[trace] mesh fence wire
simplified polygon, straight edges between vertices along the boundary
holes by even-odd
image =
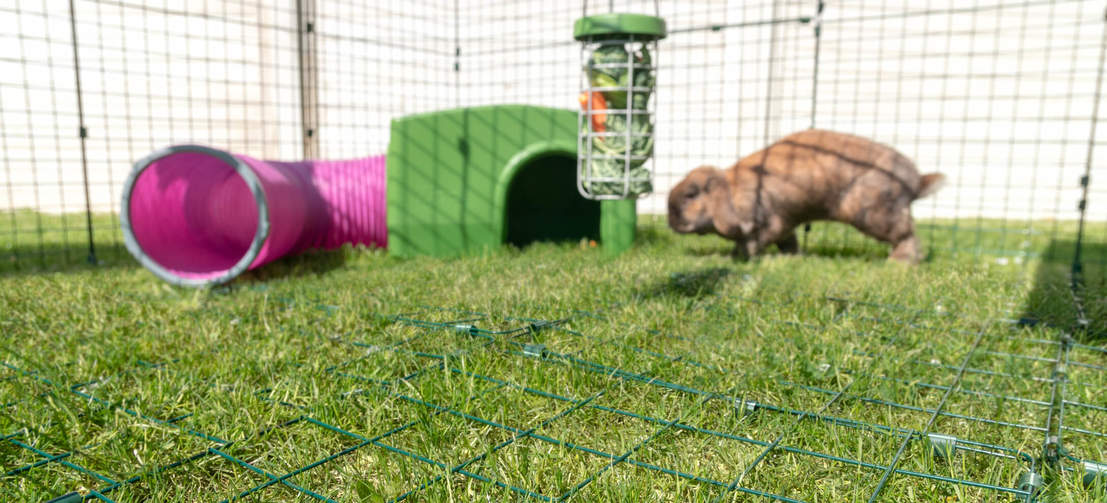
[[[768,327],[805,361],[791,363],[788,379],[761,371],[763,360],[781,352],[776,339],[762,353],[728,354],[722,347],[706,362],[693,339],[620,322],[617,309],[545,320],[429,308],[376,320],[364,335],[331,339],[323,369],[297,360],[275,371],[309,376],[335,395],[316,404],[291,400],[270,388],[226,389],[215,379],[186,378],[178,400],[152,404],[128,395],[128,384],[184,375],[209,353],[139,366],[85,383],[54,377],[26,351],[9,353],[0,376],[5,413],[0,432],[5,482],[34,485],[34,476],[59,478],[88,489],[80,500],[139,500],[171,481],[223,477],[238,495],[332,501],[348,496],[404,500],[467,485],[521,499],[560,500],[598,490],[613,473],[634,470],[690,483],[715,500],[747,494],[782,501],[803,501],[811,486],[775,487],[778,471],[851,474],[841,493],[863,500],[910,500],[904,480],[927,480],[937,495],[959,488],[982,500],[1027,498],[1024,473],[1080,476],[1107,461],[1107,408],[1099,399],[1107,384],[1107,350],[1045,331],[1018,310],[978,320],[830,294],[773,306],[756,299],[718,299],[698,306],[708,318],[742,320],[734,304],[764,308]],[[170,143],[195,142],[266,158],[351,157],[384,152],[394,117],[452,107],[505,103],[575,107],[579,49],[568,35],[581,6],[554,2],[442,1],[157,2],[76,0],[2,3],[0,41],[12,50],[0,56],[1,272],[28,271],[87,260],[126,262],[116,213],[120,186],[135,159]],[[916,205],[923,237],[932,251],[976,258],[1057,259],[1064,275],[1077,253],[1094,276],[1107,265],[1107,233],[1093,225],[1066,242],[1078,220],[1107,220],[1102,90],[1105,38],[1103,5],[1092,1],[958,2],[935,0],[907,3],[853,1],[661,2],[672,34],[661,43],[658,91],[657,195],[640,202],[641,211],[663,213],[665,190],[697,164],[726,165],[789,132],[812,126],[854,132],[889,143],[952,180],[939,196]],[[580,478],[528,477],[507,468],[531,451],[589,470]],[[73,433],[36,420],[54,400],[86,413],[88,429]],[[804,235],[804,247],[834,249],[863,238],[837,225],[817,225]],[[619,425],[611,435],[570,434],[583,416]],[[460,380],[473,386],[460,403],[439,403],[435,392]],[[850,326],[850,344],[818,347],[820,333]],[[789,319],[788,308],[837,305],[826,317]],[[349,481],[368,466],[390,484],[363,487]],[[317,461],[303,465],[283,462],[280,448],[305,451]],[[320,445],[296,445],[305,428],[327,433]],[[458,364],[468,359],[499,362],[485,375]],[[264,420],[219,407],[250,402]],[[650,13],[653,2],[619,2],[614,8]],[[619,401],[628,395],[656,397],[657,408]],[[220,432],[193,429],[203,418],[219,417]],[[108,473],[87,468],[136,457]]]
[[[307,0],[287,3],[211,1],[180,6],[167,2],[76,0],[69,2],[14,2],[0,7],[6,53],[0,75],[0,130],[4,271],[82,263],[91,253],[103,263],[123,259],[117,215],[121,186],[134,161],[159,147],[192,141],[268,159],[339,158],[381,154],[387,147],[391,118],[459,106],[517,103],[574,108],[579,78],[579,46],[569,37],[573,20],[584,13],[581,4],[476,0],[373,3]],[[1101,160],[1106,131],[1096,127],[1102,111],[1104,16],[1102,4],[1084,0],[1005,2],[934,0],[910,2],[782,0],[755,2],[660,2],[659,10],[672,32],[660,46],[655,194],[639,202],[641,213],[665,213],[667,190],[697,164],[725,166],[788,133],[812,126],[860,134],[897,147],[926,171],[945,172],[949,186],[913,208],[931,252],[1027,259],[1082,218],[1101,223],[1107,216],[1100,201],[1107,188]],[[832,249],[863,239],[840,225],[818,225],[804,236],[808,247]],[[594,2],[590,11],[655,12],[653,1]],[[1080,234],[1097,245],[1107,241],[1099,225]],[[1101,247],[1092,247],[1083,260],[1107,262]]]

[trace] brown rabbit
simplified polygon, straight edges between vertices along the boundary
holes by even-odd
[[[919,176],[913,162],[892,148],[858,136],[822,130],[812,129],[790,135],[764,149],[742,159],[726,170],[704,165],[693,170],[671,190],[668,203],[669,226],[678,233],[716,233],[736,242],[735,254],[744,258],[758,254],[769,244],[776,243],[782,252],[798,251],[795,227],[814,220],[834,220],[852,225],[867,235],[892,244],[891,259],[917,264],[921,257],[910,209],[912,201],[935,193],[945,178],[940,172]]]

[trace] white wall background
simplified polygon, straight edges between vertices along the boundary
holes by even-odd
[[[762,22],[815,15],[815,0],[661,1],[660,11],[675,32],[660,44],[655,194],[640,203],[640,212],[663,213],[666,191],[690,168],[703,163],[725,166],[774,139],[811,124],[814,91],[817,126],[869,136],[900,148],[925,171],[942,170],[951,181],[936,197],[916,204],[917,216],[1075,220],[1080,178],[1087,164],[1100,52],[1104,39],[1104,4],[1098,1],[931,0],[927,2],[828,0],[821,41],[817,88],[813,88],[815,42],[812,22]],[[194,141],[260,157],[294,159],[302,157],[296,1],[74,0],[87,144],[89,204],[96,212],[116,212],[121,186],[134,160],[161,146]],[[389,119],[401,115],[463,105],[517,103],[575,108],[579,76],[579,46],[571,40],[572,22],[582,14],[581,4],[532,0],[378,0],[371,2],[317,0],[321,157],[338,158],[382,153],[387,147]],[[81,212],[85,207],[68,0],[0,0],[0,214],[28,207],[48,212]],[[1096,132],[1089,218],[1107,221],[1107,124]],[[654,2],[618,1],[616,9],[651,13]],[[1107,97],[1099,105],[1098,117],[1107,118]],[[608,2],[592,2],[592,9],[606,10]],[[695,29],[712,25],[730,25],[721,30]]]

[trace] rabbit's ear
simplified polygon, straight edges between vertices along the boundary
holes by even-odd
[[[723,191],[729,193],[729,186],[725,178],[720,170],[716,169],[714,173],[709,176],[704,185],[704,192],[711,193],[722,190]]]
[[[725,189],[716,189],[710,200],[709,210],[713,220],[713,224],[718,234],[728,238],[735,239],[751,235],[754,229],[754,223],[750,215],[742,215],[737,209],[733,200],[729,186],[725,184]]]

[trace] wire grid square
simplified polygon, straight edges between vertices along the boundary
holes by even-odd
[[[1046,433],[1046,426],[1049,414],[1048,404],[1027,401],[1021,397],[1006,395],[982,396],[963,392],[963,390],[951,393],[942,414],[934,428],[935,432],[994,445],[1001,445],[1029,456],[1037,456]]]
[[[441,414],[431,414],[436,410],[432,408],[425,408],[417,411],[414,417],[418,418],[416,424],[392,435],[381,442],[404,451],[421,454],[444,466],[451,468],[471,462],[499,444],[512,439],[516,435],[510,430],[446,412]]]
[[[540,500],[547,498],[554,500],[571,491],[589,475],[597,472],[610,463],[611,456],[588,451],[577,445],[560,444],[558,439],[553,439],[542,434],[541,429],[537,435],[521,438],[497,451],[490,454],[488,458],[479,462],[479,466],[474,472],[531,493],[527,499]],[[535,477],[536,473],[530,467],[534,459],[547,459],[556,460],[553,470],[541,471],[541,477]]]
[[[1012,487],[1023,469],[1017,465],[1004,462],[995,458],[960,454],[951,460],[933,460],[932,449],[926,442],[910,442],[905,452],[901,470],[906,473],[897,473],[879,494],[881,501],[993,501],[1008,502],[1025,501],[1025,493],[1020,493]],[[989,476],[977,478],[964,478],[969,472],[961,467],[976,462],[989,466]],[[918,484],[919,477],[923,477],[928,483]]]
[[[312,488],[314,492],[334,501],[390,501],[403,497],[407,501],[432,501],[438,498],[436,491],[443,486],[438,483],[430,484],[435,479],[448,476],[452,479],[469,479],[465,474],[449,474],[448,468],[438,465],[428,458],[408,452],[403,453],[371,443],[335,460],[321,465],[307,472],[290,477],[293,482]],[[488,485],[477,480],[475,485],[483,486]]]
[[[23,422],[25,426],[4,440],[4,476],[22,487],[29,483],[39,486],[35,492],[44,496],[51,494],[58,496],[74,490],[85,492],[97,490],[104,494],[140,478],[149,478],[160,472],[189,462],[204,455],[208,447],[217,443],[170,423],[156,421],[130,413],[125,413],[98,402],[83,400],[71,392],[31,398],[18,405],[33,409],[33,419]],[[81,418],[80,429],[58,429],[65,421],[42,420],[59,415]],[[97,473],[83,467],[94,464],[112,467]],[[15,450],[15,459],[7,457]]]
[[[538,425],[543,421],[572,406],[575,399],[532,388],[523,389],[504,386],[497,386],[479,398],[457,406],[461,412],[501,425],[508,431],[524,431]],[[548,383],[532,383],[540,386]],[[556,385],[547,387],[556,389]]]
[[[377,385],[410,379],[426,372],[431,372],[440,367],[442,360],[434,356],[420,354],[400,349],[392,350],[388,349],[380,350],[373,348],[367,349],[343,345],[340,350],[348,359],[332,366],[327,366],[327,371],[338,377],[346,378],[367,385]]]
[[[4,476],[21,475],[14,483],[22,490],[39,494],[48,497],[56,497],[70,492],[74,489],[87,491],[100,487],[113,485],[117,482],[106,476],[89,470],[69,460],[70,452],[55,453],[42,450],[24,443],[14,438],[9,438],[6,442],[35,454],[36,458],[35,462],[25,465],[19,469],[7,472]]]
[[[522,442],[539,442],[560,447],[559,452],[579,458],[590,450],[548,436],[547,431],[580,409],[584,402],[544,397],[547,402],[554,402],[548,416],[524,429],[511,426],[477,416],[471,411],[464,412],[435,405],[432,410],[438,412],[433,419],[420,421],[411,428],[397,433],[388,440],[394,445],[381,445],[404,452],[424,452],[428,451],[427,441],[444,435],[462,443],[449,443],[450,447],[443,452],[439,442],[430,442],[437,450],[433,456],[416,455],[421,459],[442,469],[443,473],[453,471],[523,496],[547,500],[550,498],[537,492],[550,488],[536,487],[533,479],[520,485],[519,466],[502,466],[501,459],[514,460],[522,456],[525,462],[531,450],[524,446]],[[447,478],[451,487],[459,482],[453,478],[439,476],[416,488],[420,490]],[[446,462],[439,460],[443,455],[450,459]],[[439,487],[432,489],[440,494],[443,490]],[[560,484],[564,478],[555,478]],[[532,390],[527,393],[540,393]]]
[[[125,410],[128,414],[140,417],[147,422],[164,427],[171,426],[216,445],[222,445],[251,435],[262,425],[279,424],[295,418],[300,412],[271,397],[271,391],[244,383],[222,382],[201,379],[185,381],[179,388],[171,390],[157,389],[157,393],[169,391],[170,397],[157,402],[144,396],[145,384],[151,382],[172,382],[172,380],[159,381],[159,377],[168,376],[180,379],[180,369],[163,369],[158,372],[139,374],[133,379],[116,379],[102,388],[73,387],[71,393],[79,393],[74,399],[85,399],[107,407]],[[202,431],[194,429],[196,424],[205,425]]]
[[[684,472],[677,472],[636,461],[632,458],[612,467],[604,475],[583,488],[578,492],[576,497],[586,501],[601,500],[605,498],[609,500],[626,501],[669,498],[680,501],[701,502],[709,502],[721,497],[726,489],[726,483],[700,477]],[[737,499],[750,498],[750,493],[743,492],[739,489],[733,492],[740,495]]]
[[[864,500],[873,491],[881,477],[882,470],[875,467],[840,463],[781,449],[773,451],[741,481],[741,487],[773,494],[775,499],[787,498],[797,500],[806,500],[817,488],[819,492],[828,493],[830,498],[840,501]],[[733,496],[724,501],[742,501],[742,497]]]
[[[369,445],[368,440],[347,432],[338,431],[304,416],[258,433],[252,437],[221,449],[216,453],[221,457],[231,460],[240,468],[247,468],[255,474],[260,472],[265,474],[264,482],[243,491],[240,496],[264,490],[270,487],[282,487],[319,499],[318,493],[307,486],[315,479],[313,470],[342,456]],[[287,458],[298,454],[314,461],[305,465],[289,462]]]
[[[139,418],[105,409],[97,410],[93,407],[85,410],[82,414],[87,418],[82,429],[73,431],[36,431],[28,429],[23,437],[26,444],[47,452],[67,452],[66,461],[81,466],[94,466],[109,467],[98,470],[99,475],[117,482],[122,482],[137,474],[164,466],[204,451],[215,443],[170,426],[153,425]],[[95,485],[85,485],[88,489],[102,487],[103,483]]]
[[[428,437],[440,438],[444,434],[455,440],[465,437],[470,441],[463,445],[474,447],[474,433],[465,427],[473,422],[453,415],[459,413],[454,407],[466,408],[471,403],[491,395],[498,387],[476,383],[456,377],[452,379],[437,379],[437,375],[422,374],[414,378],[416,383],[436,383],[411,390],[401,390],[417,395],[431,395],[427,399],[455,388],[473,393],[457,404],[439,405],[380,387],[344,393],[312,408],[313,414],[304,420],[346,436],[353,445],[297,470],[290,480],[298,480],[340,500],[356,497],[399,497],[433,484],[435,479],[448,473],[453,466],[436,459],[440,454],[431,454],[425,443]],[[477,444],[477,453],[484,447]]]
[[[179,496],[182,487],[196,487],[214,478],[227,481],[219,489],[209,496],[212,501],[218,501],[234,497],[267,481],[265,476],[244,468],[230,460],[204,451],[193,458],[182,459],[179,463],[151,473],[146,473],[139,479],[110,490],[101,489],[101,493],[108,501],[121,502],[164,500]],[[279,485],[251,494],[252,500],[257,501],[275,497],[286,499],[294,498],[299,492]]]
[[[628,458],[627,463],[637,466],[648,467],[657,474],[661,474],[665,470],[681,473],[686,477],[693,477],[714,482],[715,486],[728,484],[740,474],[743,468],[752,462],[764,448],[763,441],[759,442],[744,436],[755,434],[743,432],[738,435],[722,435],[718,432],[710,432],[689,430],[679,428],[672,428],[648,443]],[[733,437],[741,435],[741,439]]]

